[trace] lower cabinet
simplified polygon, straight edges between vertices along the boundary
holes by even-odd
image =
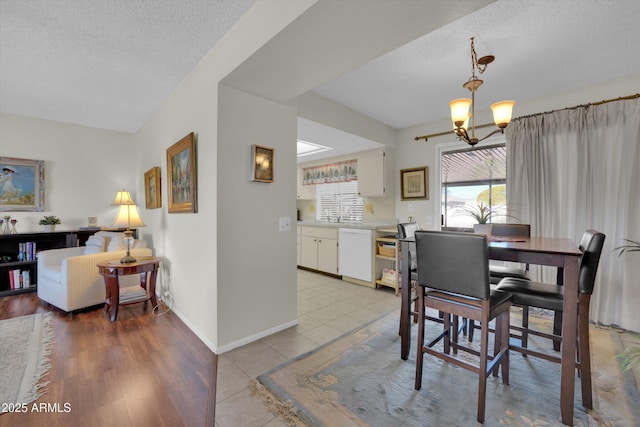
[[[301,226],[301,233],[300,266],[332,274],[338,274],[338,242],[337,229],[333,228],[313,227]]]

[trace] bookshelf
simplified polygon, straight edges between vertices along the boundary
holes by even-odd
[[[55,249],[69,247],[73,247],[77,245],[77,233],[73,231],[49,232],[6,234],[0,234],[0,297],[19,293],[34,292],[37,290],[37,258],[24,256],[22,261],[19,256],[19,251],[22,244],[35,244],[35,249],[34,254],[42,250]],[[27,288],[20,288],[12,289],[11,285],[10,272],[17,270],[21,272],[28,271],[30,286]]]

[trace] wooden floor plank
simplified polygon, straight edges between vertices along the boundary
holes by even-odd
[[[101,307],[69,315],[39,300],[36,293],[0,297],[0,320],[37,313],[54,312],[53,325],[56,339],[51,357],[51,367],[45,379],[49,381],[46,394],[33,403],[64,408],[65,403],[70,405],[70,411],[48,412],[6,413],[0,416],[0,427],[45,425],[49,427],[62,426],[189,426],[212,425],[215,412],[215,392],[217,376],[217,357],[172,313],[154,317],[149,309],[143,310],[141,305],[123,306],[120,310],[117,322],[111,323]]]

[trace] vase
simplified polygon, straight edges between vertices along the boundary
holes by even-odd
[[[56,225],[54,224],[47,224],[43,226],[45,231],[48,232],[54,232],[56,227]]]
[[[492,232],[492,224],[474,224],[474,233],[477,234],[482,234],[487,236],[491,236]]]
[[[11,227],[10,234],[17,234],[16,226],[17,220],[13,219],[15,220],[11,220]]]

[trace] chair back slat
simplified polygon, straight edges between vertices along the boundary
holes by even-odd
[[[503,224],[493,223],[491,229],[491,233],[493,236],[516,237],[530,237],[530,224]]]
[[[429,231],[415,231],[417,257],[418,277],[418,283],[426,287],[469,296],[485,300],[489,299],[490,293],[490,284],[487,239],[485,235],[479,235],[468,233]]]
[[[586,230],[582,237],[579,248],[583,253],[580,261],[579,276],[579,293],[592,294],[593,292],[598,265],[605,239],[605,235],[595,230]]]

